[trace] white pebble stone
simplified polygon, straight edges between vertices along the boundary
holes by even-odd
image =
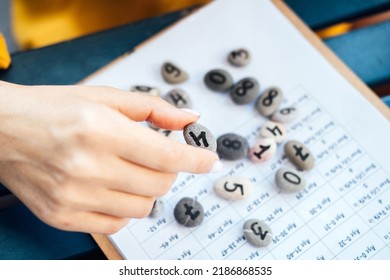
[[[270,138],[274,139],[276,143],[280,143],[284,141],[286,139],[287,135],[287,131],[284,125],[283,124],[271,121],[267,121],[262,127],[260,131],[260,137],[266,138]]]
[[[274,139],[270,138],[259,138],[251,148],[249,154],[249,158],[252,162],[256,163],[260,163],[266,161],[270,159],[275,155],[277,148],[277,144]]]
[[[243,199],[247,197],[251,194],[253,189],[253,185],[250,180],[245,177],[239,176],[231,176],[227,177],[223,177],[215,181],[214,186],[214,190],[216,194],[225,199],[230,200],[239,200]]]

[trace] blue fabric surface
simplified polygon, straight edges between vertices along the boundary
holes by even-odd
[[[61,231],[48,226],[35,217],[23,204],[19,204],[2,210],[0,210],[0,259],[32,259],[36,260],[49,259],[62,259],[77,258],[81,255],[96,250],[98,247],[90,235],[87,234]]]
[[[384,11],[390,7],[390,0],[320,0],[322,1],[314,0],[284,0],[288,6],[292,8],[311,28],[316,29],[347,20],[351,20],[361,16],[366,16],[377,12]]]
[[[386,22],[350,32],[345,35],[325,40],[325,42],[362,80],[369,85],[374,85],[384,83],[390,81],[390,21]]]

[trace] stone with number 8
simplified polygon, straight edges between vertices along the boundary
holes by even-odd
[[[217,153],[220,159],[229,160],[239,160],[247,157],[249,150],[249,144],[246,138],[234,133],[228,133],[222,135],[217,138]]]
[[[231,176],[227,177],[223,177],[215,181],[214,186],[214,190],[216,194],[225,199],[230,200],[239,200],[243,199],[247,197],[251,194],[253,189],[253,185],[250,180],[245,177],[239,176]]]
[[[258,81],[254,78],[252,78],[248,77],[243,79],[236,83],[236,84],[233,88],[230,93],[230,96],[234,103],[238,104],[239,105],[247,104],[253,101],[257,96],[259,92],[260,87]]]
[[[279,107],[283,100],[283,92],[278,88],[276,87],[272,87],[268,89],[261,95],[260,95],[256,102],[256,108],[259,113],[263,116],[268,117],[270,116],[277,111]]]

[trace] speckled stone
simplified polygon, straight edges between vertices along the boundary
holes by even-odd
[[[227,59],[230,64],[234,66],[241,67],[245,66],[250,62],[251,58],[250,52],[246,49],[242,48],[240,48],[230,52]]]
[[[160,91],[159,89],[155,87],[151,87],[144,85],[135,85],[129,90],[132,92],[141,93],[153,96],[160,96]]]
[[[226,71],[222,69],[215,69],[210,71],[205,75],[204,80],[204,81],[206,85],[209,89],[214,91],[221,92],[228,91],[233,85],[233,79],[231,75]]]
[[[220,159],[229,160],[239,160],[247,157],[249,150],[249,144],[246,138],[234,133],[228,133],[218,137],[217,142],[217,153]]]
[[[174,209],[174,216],[177,222],[182,225],[186,227],[194,227],[198,226],[203,222],[204,218],[204,212],[203,207],[199,202],[192,198],[186,197],[184,197],[177,203]]]
[[[250,180],[245,177],[239,176],[230,176],[224,177],[219,179],[215,181],[214,186],[214,190],[216,194],[225,199],[230,200],[239,200],[243,199],[251,195],[253,189],[253,185]]]
[[[244,223],[243,227],[244,235],[247,241],[252,245],[256,247],[263,247],[268,245],[272,242],[273,234],[271,228],[264,222],[260,220],[254,219],[249,219]]]
[[[190,97],[184,90],[176,88],[171,90],[164,96],[164,100],[165,100],[172,105],[178,108],[189,108],[191,109],[193,105]]]
[[[185,126],[183,132],[184,138],[187,144],[197,147],[207,149],[211,151],[216,152],[217,145],[216,140],[212,133],[207,128],[200,124],[195,122],[196,123],[192,123]]]
[[[284,123],[288,123],[294,121],[298,116],[298,110],[294,107],[286,107],[275,112],[271,117],[272,120],[277,122]]]
[[[252,78],[248,77],[243,79],[236,83],[236,84],[233,88],[230,93],[230,96],[234,103],[238,104],[239,105],[247,104],[255,100],[259,93],[260,87],[258,81],[254,78]]]
[[[284,150],[287,157],[299,170],[308,170],[312,169],[315,165],[315,160],[313,156],[307,147],[298,141],[293,140],[289,140],[284,146]]]
[[[277,111],[279,107],[283,100],[283,93],[279,88],[273,87],[268,89],[257,99],[256,104],[256,108],[259,113],[263,116],[267,117],[270,116]]]
[[[306,184],[306,181],[304,177],[299,172],[294,170],[290,168],[280,168],[275,174],[275,182],[278,188],[283,192],[291,193],[295,193],[301,191],[305,188]]]
[[[280,143],[284,141],[286,139],[287,135],[287,131],[284,125],[283,124],[271,121],[267,121],[262,127],[260,131],[260,137],[266,138],[270,138],[274,139],[276,143]]]
[[[164,202],[159,198],[157,198],[154,203],[153,207],[149,215],[149,217],[154,218],[156,218],[160,216],[163,212],[164,206]]]
[[[161,73],[165,81],[170,84],[176,84],[181,83],[187,80],[189,77],[188,73],[176,65],[170,62],[167,62],[163,64],[161,69]]]
[[[277,145],[274,139],[268,138],[259,138],[254,144],[251,148],[249,152],[249,158],[252,162],[257,163],[259,163],[264,162],[272,158],[275,154],[277,149]]]

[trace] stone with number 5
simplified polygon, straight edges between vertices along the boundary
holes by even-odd
[[[250,180],[245,177],[239,176],[230,176],[228,177],[224,177],[219,179],[215,181],[214,186],[214,190],[217,195],[225,199],[230,200],[239,200],[243,199],[247,197],[251,194],[254,187]]]

